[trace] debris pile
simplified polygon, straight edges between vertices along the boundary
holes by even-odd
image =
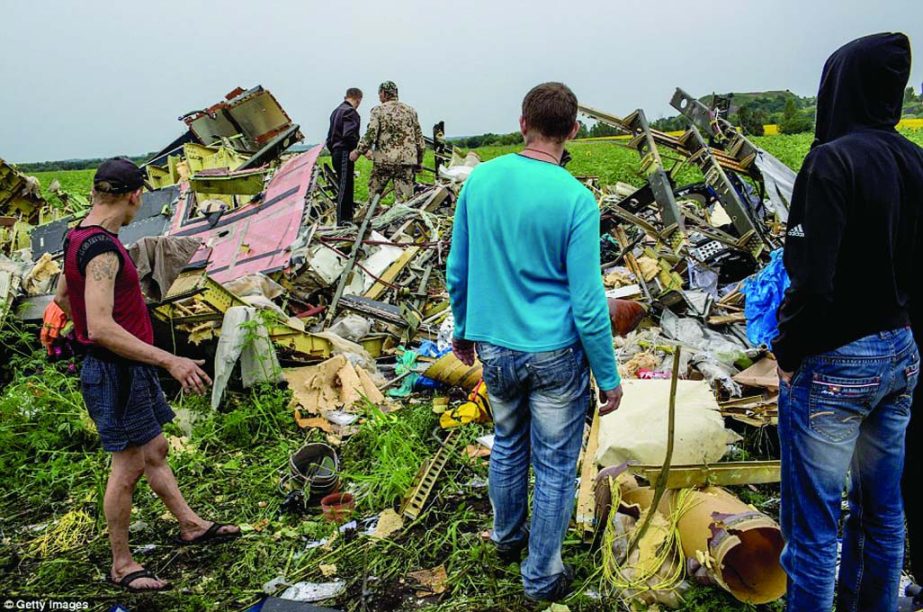
[[[451,453],[459,453],[457,431],[467,423],[490,421],[490,410],[478,363],[468,369],[449,353],[452,324],[444,278],[456,195],[479,158],[456,151],[445,139],[441,122],[427,141],[436,153],[433,184],[417,184],[412,199],[387,205],[378,195],[357,209],[355,225],[336,226],[337,182],[320,145],[291,153],[303,136],[270,92],[261,87],[236,89],[215,105],[182,115],[185,131],[144,165],[151,185],[137,216],[119,235],[137,260],[160,335],[209,357],[215,369],[214,408],[229,385],[285,381],[293,394],[291,406],[298,427],[323,430],[332,453],[324,473],[332,478],[340,465],[334,448],[355,431],[369,403],[386,414],[416,392],[437,393],[442,412],[440,450],[424,464],[399,513],[408,520],[418,517]],[[715,469],[739,436],[726,428],[728,416],[738,427],[774,425],[778,380],[766,346],[773,332],[764,315],[779,301],[785,280],[779,259],[794,174],[712,110],[678,88],[671,103],[690,121],[687,131],[673,135],[651,129],[641,109],[623,118],[582,106],[582,113],[625,132],[620,143],[638,151],[644,185],[599,185],[594,176],[583,179],[599,200],[601,215],[602,276],[607,289],[625,392],[622,411],[593,422],[584,453],[576,521],[585,534],[615,530],[630,539],[645,505],[630,499],[651,488],[606,482],[595,490],[619,491],[621,502],[609,502],[618,524],[593,511],[597,467],[637,461],[629,471],[655,486],[667,446],[666,399],[672,393],[682,414],[676,428],[676,466],[664,483],[673,492],[664,499],[670,509],[659,517],[636,550],[621,550],[630,565],[650,570],[612,573],[637,593],[672,592],[690,554],[700,554],[718,584],[742,599],[756,603],[777,598],[777,549],[762,546],[759,573],[773,583],[757,595],[742,595],[721,564],[725,554],[743,562],[754,555],[728,551],[749,542],[731,520],[674,510],[694,508],[701,495],[713,495],[730,505],[742,503],[720,490],[683,494],[688,487],[774,482],[778,462],[738,462],[733,470]],[[51,300],[66,232],[82,218],[83,212],[43,201],[34,183],[0,161],[0,321],[15,300],[22,318],[41,321]],[[340,584],[317,585],[289,584],[289,599],[314,601],[340,589]],[[415,575],[419,589],[437,594],[445,590],[445,569]],[[310,483],[316,469],[292,463],[293,478]],[[644,560],[673,538],[675,556]],[[678,177],[690,167],[702,178],[689,184],[678,183]],[[677,393],[666,380],[676,368],[682,380]],[[756,529],[774,528],[770,518],[760,515]],[[642,600],[675,605],[669,594]],[[392,533],[379,523],[379,538]]]

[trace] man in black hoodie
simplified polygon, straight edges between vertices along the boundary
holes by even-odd
[[[358,88],[349,88],[342,103],[331,114],[326,146],[331,155],[333,168],[338,180],[337,225],[342,225],[352,221],[354,209],[354,163],[350,158],[350,154],[357,146],[360,136],[360,117],[357,110],[362,100],[363,94]]]
[[[780,519],[786,544],[781,561],[789,577],[787,601],[789,611],[829,611],[833,604],[838,529],[843,485],[850,473],[849,511],[844,530],[837,596],[838,610],[895,611],[904,549],[904,529],[900,482],[904,458],[904,438],[919,370],[919,355],[910,330],[910,302],[915,289],[914,268],[921,260],[921,213],[923,209],[923,151],[895,131],[910,70],[910,43],[903,34],[879,34],[858,39],[837,50],[824,65],[817,101],[816,139],[795,182],[783,260],[792,282],[779,312],[779,336],[772,345],[780,368],[779,431],[782,459],[782,503]]]

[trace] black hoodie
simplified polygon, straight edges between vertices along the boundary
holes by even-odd
[[[784,252],[784,263],[792,282],[779,311],[779,335],[771,346],[783,371],[795,371],[805,357],[830,351],[867,335],[908,325],[911,294],[920,280],[913,277],[923,254],[920,217],[923,212],[923,150],[896,132],[911,64],[910,45],[906,35],[887,33],[864,37],[846,44],[830,56],[824,67],[817,100],[816,138],[795,182]]]

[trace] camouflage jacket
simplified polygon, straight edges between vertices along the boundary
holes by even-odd
[[[366,133],[359,142],[357,149],[360,155],[372,150],[373,163],[387,165],[417,165],[422,163],[425,144],[416,111],[410,106],[397,100],[390,100],[372,108]]]

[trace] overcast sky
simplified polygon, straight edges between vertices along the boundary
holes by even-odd
[[[399,86],[401,99],[417,108],[425,134],[437,120],[445,120],[448,135],[516,131],[520,99],[533,84],[558,79],[570,85],[582,102],[622,116],[642,106],[650,119],[674,114],[667,103],[676,85],[697,96],[716,92],[788,89],[802,95],[815,95],[823,60],[841,44],[862,35],[891,29],[910,35],[916,54],[923,59],[923,0],[696,0],[502,1],[498,0],[338,2],[253,0],[132,2],[3,0],[0,60],[0,157],[16,162],[133,154],[160,149],[183,131],[178,115],[213,104],[235,87],[261,84],[272,92],[305,133],[307,142],[320,142],[326,133],[328,115],[350,85],[367,92],[361,111],[363,127],[380,81],[393,79]],[[917,60],[910,80],[918,90],[923,78],[923,60]]]

